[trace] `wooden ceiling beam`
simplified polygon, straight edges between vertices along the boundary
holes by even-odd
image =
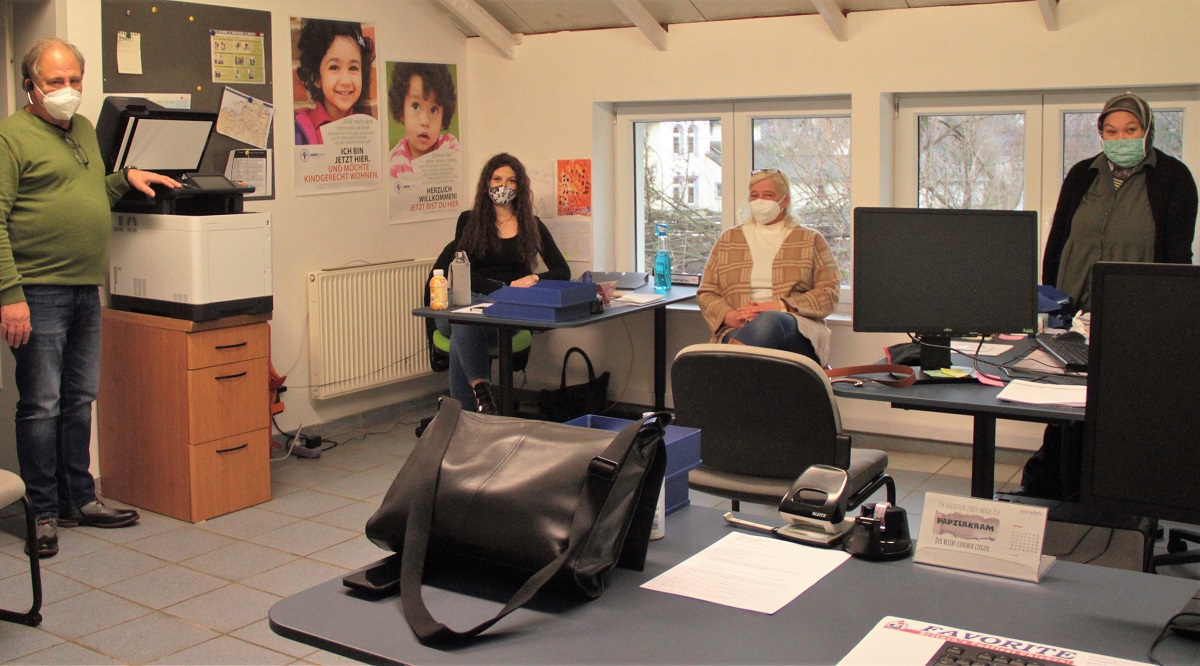
[[[489,43],[507,59],[514,59],[515,47],[521,43],[521,35],[509,32],[500,22],[473,0],[430,0],[431,3],[438,7],[454,21],[460,22]]]
[[[1048,31],[1057,31],[1059,28],[1058,13],[1058,4],[1059,0],[1036,0]]]
[[[825,21],[827,25],[838,41],[844,42],[848,40],[848,23],[847,18],[836,0],[811,0],[813,5]]]
[[[664,29],[639,0],[612,0],[613,4],[637,27],[658,50],[667,52],[667,30]]]

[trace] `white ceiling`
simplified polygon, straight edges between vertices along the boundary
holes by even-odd
[[[638,0],[657,24],[669,29],[670,24],[776,16],[818,14],[818,3],[824,3],[845,15],[856,12],[938,6],[984,4],[1004,2],[1040,2],[1045,5],[1046,0]],[[615,0],[430,0],[452,15],[461,15],[464,5],[475,4],[507,31],[514,34],[533,34],[575,30],[584,30],[635,26]],[[481,36],[479,29],[466,21],[454,20],[455,24],[468,36]],[[1059,0],[1048,0],[1053,4]]]

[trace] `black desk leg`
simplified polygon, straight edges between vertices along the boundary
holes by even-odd
[[[666,371],[666,307],[654,308],[654,373],[655,409],[662,411],[665,407]]]
[[[513,416],[513,366],[512,337],[514,332],[510,326],[498,325],[497,330],[498,363],[499,367],[497,406],[499,415]]]
[[[977,415],[974,419],[971,496],[979,498],[992,499],[994,495],[995,444],[996,426],[996,419],[992,417]]]

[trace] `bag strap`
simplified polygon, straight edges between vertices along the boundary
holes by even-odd
[[[570,358],[573,353],[577,353],[582,357],[586,364],[588,372],[588,383],[593,383],[596,379],[593,365],[587,354],[581,348],[575,347],[569,348],[564,356],[563,366],[561,373],[560,388],[565,389],[567,385],[567,381],[566,376],[568,363]]]
[[[417,448],[412,455],[420,455],[416,480],[408,515],[401,564],[401,602],[406,619],[420,641],[426,644],[450,642],[476,636],[531,600],[558,572],[586,541],[583,537],[593,524],[616,480],[626,456],[648,417],[628,426],[620,432],[599,456],[594,457],[589,466],[586,482],[582,488],[570,530],[569,543],[561,554],[529,578],[494,617],[464,631],[457,631],[436,620],[429,611],[422,596],[423,575],[431,531],[438,477],[443,459],[453,435],[453,428],[442,429],[432,434],[437,436],[430,446]],[[457,424],[462,405],[456,400],[443,400],[441,409],[448,409],[446,421]]]
[[[878,383],[889,387],[902,388],[912,385],[916,380],[914,368],[910,366],[893,364],[875,364],[871,365],[851,366],[839,368],[826,369],[826,375],[831,378],[831,383],[854,383],[857,387],[868,381]],[[864,378],[854,377],[858,375],[866,375],[884,373],[904,376],[898,379],[885,379],[872,377]]]

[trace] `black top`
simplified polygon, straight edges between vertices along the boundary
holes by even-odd
[[[503,286],[532,273],[532,268],[522,262],[518,253],[518,236],[500,240],[500,251],[482,256],[468,255],[471,263],[471,274],[472,290],[477,293],[488,294]],[[541,258],[547,267],[546,271],[537,274],[540,279],[569,280],[571,276],[568,264],[545,225],[535,216],[541,240]],[[434,269],[448,270],[473,211],[464,211],[458,217],[454,239],[442,251],[434,265]]]
[[[1196,183],[1187,167],[1183,163],[1155,148],[1157,165],[1145,165],[1146,187],[1155,226],[1155,263],[1190,263],[1192,259],[1191,247],[1196,226],[1198,199]],[[1100,171],[1091,167],[1097,156],[1093,156],[1074,165],[1063,182],[1048,239],[1042,265],[1042,283],[1056,287],[1060,260],[1063,249],[1070,235],[1072,218]]]

